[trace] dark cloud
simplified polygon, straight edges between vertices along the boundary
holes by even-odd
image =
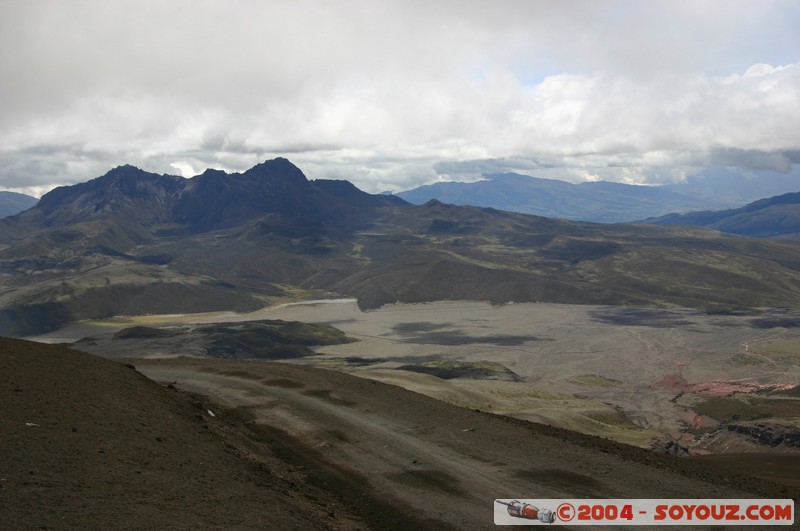
[[[707,164],[714,166],[732,166],[745,168],[753,170],[767,170],[785,173],[789,172],[793,163],[799,162],[798,157],[799,151],[779,151],[775,152],[751,149],[723,148],[715,148],[710,151]]]

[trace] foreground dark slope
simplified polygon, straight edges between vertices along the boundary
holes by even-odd
[[[138,370],[173,384],[162,388],[127,366],[60,347],[0,338],[0,431],[0,529],[442,529],[485,529],[491,526],[493,497],[797,498],[796,489],[738,474],[737,467],[707,466],[701,461],[674,458],[568,431],[459,408],[393,386],[341,373],[300,366],[248,361],[202,359],[164,360],[135,360]],[[212,402],[180,390],[207,392]]]
[[[217,310],[251,310],[288,297],[336,294],[358,297],[361,308],[374,308],[387,303],[459,299],[485,300],[499,303],[533,301],[591,304],[681,305],[713,312],[800,304],[800,245],[794,242],[736,238],[697,228],[577,223],[474,207],[457,207],[433,201],[417,207],[392,197],[368,195],[344,181],[309,181],[288,160],[276,158],[239,175],[210,171],[191,179],[150,174],[126,165],[90,182],[53,191],[28,211],[0,222],[0,334],[20,336],[52,330],[71,320],[126,314],[197,312]]]
[[[270,449],[252,440],[238,417],[235,421],[218,408],[216,418],[209,415],[207,403],[160,387],[128,367],[73,350],[22,341],[0,338],[0,434],[0,529],[210,529],[369,528],[357,509],[344,508],[337,496],[307,482],[295,468],[278,459]],[[393,521],[372,520],[372,525]]]

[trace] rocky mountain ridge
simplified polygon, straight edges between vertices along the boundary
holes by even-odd
[[[129,165],[118,166],[103,176],[84,183],[57,188],[44,196],[34,208],[6,221],[9,227],[42,226],[63,227],[110,217],[144,227],[172,223],[191,233],[231,227],[266,213],[335,221],[344,208],[378,206],[403,203],[400,199],[387,196],[375,196],[359,191],[349,183],[332,181],[309,181],[298,168],[285,159],[279,158],[259,164],[240,174],[228,174],[219,170],[208,170],[190,179],[175,176],[150,173]]]
[[[392,196],[366,194],[346,181],[310,181],[287,159],[274,159],[237,175],[211,170],[191,179],[153,174],[125,165],[89,182],[53,190],[34,207],[0,222],[0,334],[23,336],[54,329],[72,320],[150,313],[180,313],[222,310],[249,311],[277,302],[300,298],[339,295],[355,297],[364,310],[390,303],[444,300],[472,300],[624,305],[678,305],[712,311],[754,311],[759,307],[800,305],[800,246],[793,242],[752,240],[725,236],[704,229],[647,225],[608,225],[552,219],[485,208],[454,206],[435,201],[417,207]]]

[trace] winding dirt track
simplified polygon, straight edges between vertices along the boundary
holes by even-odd
[[[317,354],[292,361],[301,364],[326,367],[398,385],[453,404],[554,425],[647,448],[655,441],[674,440],[702,452],[708,444],[721,449],[714,439],[692,441],[687,430],[687,416],[692,405],[706,398],[692,389],[727,388],[732,383],[786,388],[800,384],[800,358],[795,345],[800,344],[800,328],[786,325],[800,320],[800,313],[775,309],[760,315],[708,315],[690,310],[543,304],[507,304],[501,306],[465,301],[390,306],[362,313],[352,299],[287,304],[247,314],[222,313],[126,317],[78,323],[34,340],[46,342],[71,342],[92,336],[74,346],[98,356],[112,358],[206,356],[206,346],[181,339],[115,339],[114,333],[133,326],[182,328],[202,324],[274,319],[328,324],[339,328],[358,342],[314,348]],[[433,361],[499,365],[514,373],[519,381],[448,379],[399,368]],[[794,423],[791,411],[785,419],[772,419],[779,423]]]
[[[675,459],[609,441],[452,406],[413,392],[365,378],[305,366],[249,361],[192,359],[155,360],[136,359],[136,368],[153,380],[204,395],[226,409],[247,409],[256,425],[270,430],[316,466],[332,468],[363,478],[363,491],[397,503],[420,517],[432,519],[460,529],[482,529],[492,527],[494,498],[733,498],[793,498],[791,490],[705,467],[701,462]]]

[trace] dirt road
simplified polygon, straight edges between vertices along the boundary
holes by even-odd
[[[188,359],[158,360],[136,359],[136,368],[153,380],[208,397],[225,408],[251,414],[256,429],[264,429],[314,466],[332,468],[363,478],[363,492],[396,502],[420,517],[433,519],[460,529],[492,528],[493,499],[578,497],[617,498],[724,498],[791,497],[790,489],[716,471],[697,462],[677,459],[600,439],[453,406],[410,391],[365,378],[305,366],[247,361]]]
[[[205,348],[177,339],[169,345],[159,338],[148,343],[113,339],[114,332],[133,326],[182,328],[207,323],[271,319],[329,324],[342,330],[358,342],[314,348],[317,354],[293,362],[338,370],[397,385],[457,405],[554,425],[643,447],[668,439],[692,446],[696,442],[686,438],[693,405],[706,399],[705,394],[691,394],[697,386],[718,387],[734,382],[785,387],[800,384],[800,328],[790,324],[800,317],[779,309],[759,315],[706,315],[692,310],[631,308],[546,304],[511,304],[499,306],[463,301],[388,306],[376,311],[361,312],[353,301],[308,302],[261,310],[250,314],[223,313],[129,317],[79,323],[35,340],[47,342],[75,341],[87,335],[95,339],[78,343],[76,347],[106,358],[137,357],[205,356]],[[463,378],[448,379],[401,368],[434,361],[497,365],[515,374],[515,381]],[[793,409],[774,422],[793,424],[797,414]],[[681,383],[677,386],[664,385],[668,381]],[[673,399],[684,394],[681,404]]]

